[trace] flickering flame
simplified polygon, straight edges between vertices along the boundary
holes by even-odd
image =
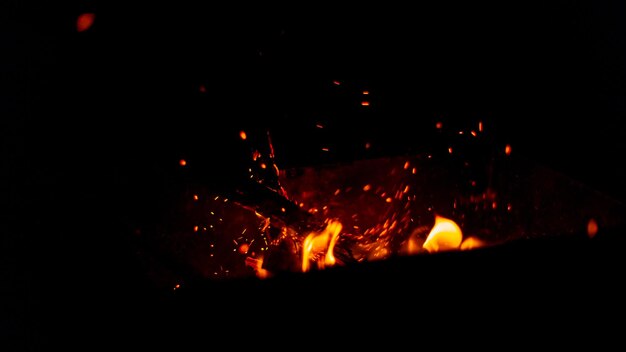
[[[435,218],[435,223],[423,245],[423,248],[430,252],[434,252],[459,249],[462,242],[462,232],[458,225],[453,221],[438,215]]]
[[[468,237],[461,243],[460,248],[462,250],[468,250],[480,248],[485,246],[486,244],[485,242],[475,237]]]
[[[342,224],[338,221],[334,221],[329,221],[325,229],[320,232],[313,232],[309,233],[303,242],[302,251],[302,271],[305,272],[309,271],[310,267],[310,261],[317,259],[319,269],[323,268],[326,266],[331,266],[335,264],[336,260],[333,253],[333,250],[339,235],[342,229]],[[323,259],[319,256],[325,251]]]

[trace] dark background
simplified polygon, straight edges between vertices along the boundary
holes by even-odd
[[[140,295],[141,286],[123,235],[140,219],[149,221],[168,186],[175,182],[182,157],[195,167],[194,179],[219,187],[239,181],[244,153],[239,145],[238,132],[245,129],[253,139],[270,130],[276,149],[277,165],[282,168],[378,156],[420,152],[433,143],[432,129],[436,121],[463,128],[481,119],[496,144],[510,143],[517,154],[550,167],[618,199],[624,199],[625,106],[626,52],[625,6],[619,3],[563,1],[513,4],[437,2],[402,5],[373,2],[350,6],[312,4],[295,7],[240,4],[229,6],[191,3],[134,3],[103,1],[72,1],[61,4],[12,1],[2,4],[0,46],[0,164],[2,292],[9,333],[43,336],[58,313],[82,317],[75,305],[104,298]],[[77,15],[92,11],[96,16],[94,26],[80,34],[75,29]],[[368,109],[360,106],[363,90],[370,90]],[[320,153],[321,147],[330,147],[333,153]],[[372,142],[372,149],[364,152],[364,143]],[[326,126],[322,134],[315,124]]]

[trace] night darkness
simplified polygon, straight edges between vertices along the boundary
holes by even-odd
[[[350,6],[300,6],[292,8],[261,5],[216,6],[209,2],[130,5],[115,1],[72,1],[59,4],[10,1],[0,12],[0,169],[2,308],[10,336],[18,337],[22,346],[41,347],[58,338],[54,325],[59,315],[87,323],[124,302],[149,294],[134,264],[126,234],[141,224],[150,223],[167,205],[170,189],[180,181],[179,159],[197,166],[185,178],[226,190],[244,180],[243,159],[249,157],[240,147],[239,131],[245,130],[250,138],[263,139],[268,131],[276,149],[276,163],[282,168],[418,153],[438,142],[431,132],[436,122],[462,127],[481,119],[497,144],[510,143],[519,155],[564,173],[618,200],[626,199],[624,156],[626,149],[626,45],[626,4],[558,1],[550,4],[523,4],[431,2],[402,6],[376,2]],[[76,18],[82,13],[95,13],[94,25],[82,33],[76,30]],[[363,90],[368,91],[369,107],[361,106]]]

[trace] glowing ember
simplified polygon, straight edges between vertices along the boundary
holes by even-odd
[[[238,248],[238,252],[242,254],[247,254],[250,247],[249,246],[247,243],[242,243]]]
[[[599,229],[598,224],[595,219],[593,219],[593,218],[589,220],[587,224],[587,235],[591,238],[595,237],[598,232]]]
[[[180,159],[179,161],[179,165],[183,167],[187,165],[187,161],[184,159]]]
[[[435,252],[459,249],[462,242],[462,232],[458,225],[453,221],[438,215],[435,218],[435,223],[423,245],[423,248],[430,252]]]
[[[239,135],[242,140],[246,140],[247,139],[247,135],[245,131],[240,131]]]
[[[95,14],[93,13],[84,13],[78,16],[76,23],[76,28],[78,32],[82,32],[86,31],[90,28],[91,28],[95,20]]]
[[[443,125],[442,122],[437,122],[435,126],[437,129],[441,129]]]
[[[362,101],[361,104],[363,106],[368,106],[370,105],[369,101]]]
[[[478,128],[479,132],[483,132],[483,125],[482,121],[479,121],[478,124]]]
[[[342,229],[342,224],[337,221],[329,221],[325,229],[320,232],[312,232],[304,239],[302,249],[302,271],[305,272],[309,271],[311,261],[317,261],[318,268],[322,269],[326,266],[330,266],[335,264],[336,260],[333,253],[333,250],[339,235]],[[323,259],[319,258],[322,252],[324,252]]]
[[[511,153],[511,147],[508,143],[505,147],[505,153],[506,155],[510,155]]]
[[[362,94],[364,95],[368,95],[369,93],[369,91],[365,90],[367,91],[363,91]]]

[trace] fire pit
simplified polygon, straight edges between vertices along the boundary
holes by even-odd
[[[176,185],[161,221],[135,230],[139,258],[145,271],[159,290],[177,292],[192,282],[271,278],[344,266],[361,272],[360,266],[371,267],[373,262],[392,261],[391,268],[405,261],[407,256],[429,257],[442,252],[475,250],[489,258],[513,243],[521,249],[526,241],[534,243],[551,238],[572,237],[566,241],[592,240],[623,228],[624,205],[619,201],[587,187],[582,183],[516,154],[510,144],[499,145],[484,133],[483,121],[477,121],[464,130],[449,131],[440,121],[432,125],[432,132],[441,138],[440,143],[422,153],[371,158],[281,169],[277,167],[271,137],[259,144],[251,144],[245,130],[234,137],[250,151],[247,181],[227,190],[213,188],[200,180],[191,181],[195,165],[184,159],[177,161],[181,183]]]

